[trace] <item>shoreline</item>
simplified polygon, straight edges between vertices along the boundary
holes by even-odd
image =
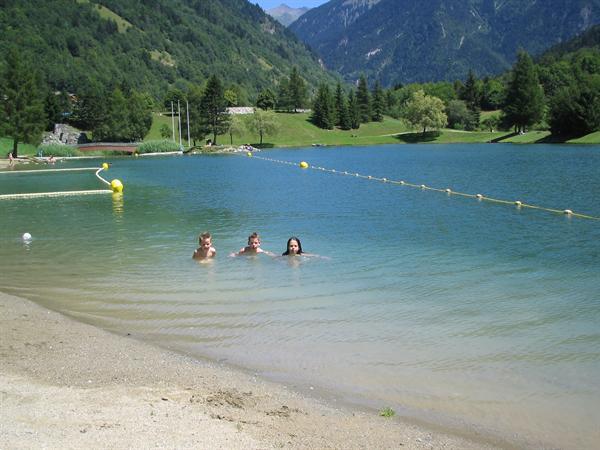
[[[373,412],[328,404],[322,400],[304,395],[284,386],[214,362],[195,359],[125,336],[114,334],[46,309],[28,300],[0,292],[0,377],[2,381],[0,417],[0,448],[46,447],[51,448],[111,447],[230,448],[411,448],[479,449],[514,448],[509,444],[481,436],[474,436],[416,423],[402,417],[384,418]]]

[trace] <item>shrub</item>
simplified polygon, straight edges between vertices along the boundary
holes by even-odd
[[[83,154],[78,148],[71,146],[67,145],[55,144],[49,144],[45,145],[40,145],[37,150],[38,155],[43,156],[48,156],[52,155],[62,157],[79,156]]]
[[[179,144],[171,140],[153,140],[142,143],[137,149],[137,153],[154,153],[167,152],[180,151]]]

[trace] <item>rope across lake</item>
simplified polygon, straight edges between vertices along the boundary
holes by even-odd
[[[346,176],[350,176],[367,180],[418,189],[425,191],[439,192],[448,195],[452,195],[475,199],[481,201],[510,205],[520,209],[527,208],[584,219],[595,220],[600,220],[600,217],[575,212],[570,209],[562,209],[550,208],[531,204],[518,200],[507,200],[489,197],[479,193],[473,194],[456,191],[449,188],[438,188],[420,184],[413,183],[402,180],[396,180],[365,175],[355,172],[341,171],[334,169],[311,165],[303,161],[298,163],[259,156],[254,155],[254,153],[248,152],[247,156],[257,159],[292,166],[297,166],[303,169],[310,169],[333,174]]]
[[[38,170],[4,171],[0,173],[23,174],[38,174],[77,171],[90,171],[95,170],[95,176],[103,183],[109,186],[111,189],[82,190],[72,191],[59,191],[51,192],[29,193],[7,194],[0,195],[0,200],[24,199],[39,198],[57,197],[100,194],[112,193],[119,194],[123,192],[123,185],[120,180],[115,179],[110,182],[101,177],[100,174],[103,170],[108,170],[109,166],[107,163],[103,163],[101,167],[73,168],[50,169]]]

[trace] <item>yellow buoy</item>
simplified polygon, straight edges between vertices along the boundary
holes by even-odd
[[[104,170],[108,170],[109,168],[109,164],[105,162],[102,165],[102,169]]]
[[[307,162],[303,161],[301,162],[300,162],[299,166],[304,169],[308,168],[309,166]]]
[[[252,152],[247,152],[247,156],[250,157],[252,157]]]
[[[121,181],[117,179],[115,179],[111,181],[110,186],[114,193],[119,193],[123,192],[123,187],[124,187]]]

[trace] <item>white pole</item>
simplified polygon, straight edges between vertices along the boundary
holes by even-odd
[[[173,101],[171,101],[171,109],[172,127],[172,139],[175,143],[175,127],[174,114],[174,110]]]
[[[179,144],[180,150],[182,147],[181,128],[181,115],[180,106],[180,102],[178,99],[178,122],[179,140]]]
[[[189,109],[189,105],[187,99],[186,100],[186,106],[187,122],[187,126],[188,144],[188,148],[192,147],[191,146],[190,141],[190,128]]]

